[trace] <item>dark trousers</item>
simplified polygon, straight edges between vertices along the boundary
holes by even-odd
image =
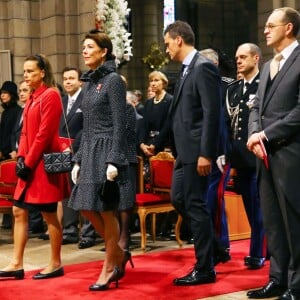
[[[79,221],[80,215],[79,211],[77,211],[69,207],[68,206],[68,200],[70,199],[64,199],[62,203],[63,207],[63,235],[66,236],[71,236],[78,237],[79,225]]]
[[[264,236],[264,232],[262,214],[259,195],[255,169],[237,169],[237,175],[234,181],[236,190],[242,197],[244,206],[251,229],[251,235],[250,248],[249,255],[255,257],[266,257],[266,248]]]
[[[268,171],[264,166],[260,166],[261,174],[260,172],[259,187],[266,235],[268,243],[268,248],[270,255],[270,267],[269,278],[281,285],[293,289],[299,290],[300,284],[300,250],[299,227],[300,216],[298,191],[296,189],[292,190],[282,183],[282,171],[279,167],[287,161],[279,162],[279,157],[273,160],[272,155],[269,156],[270,168]],[[295,183],[300,179],[296,177],[287,178]]]
[[[90,222],[87,219],[80,215],[80,212],[72,209],[73,208],[68,207],[68,199],[63,200],[63,235],[66,236],[71,236],[78,237],[79,235],[79,226],[80,218],[82,219],[82,223],[81,234],[80,232],[81,239],[88,240],[93,240],[93,242],[96,238],[96,233],[94,228]]]
[[[182,164],[179,158],[177,158],[173,174],[171,197],[172,202],[177,211],[182,215],[183,219],[186,219],[190,226],[194,240],[194,244],[196,259],[196,268],[202,271],[209,271],[213,269],[212,256],[213,229],[209,210],[207,206],[208,177],[200,176],[197,171],[196,163],[190,164]]]

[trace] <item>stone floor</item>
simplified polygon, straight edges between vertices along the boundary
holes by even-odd
[[[43,268],[47,264],[49,256],[49,242],[38,239],[38,235],[31,235],[26,246],[24,260],[24,266],[25,270],[30,270]],[[102,250],[104,246],[100,239],[95,246],[85,249],[78,249],[77,244],[62,245],[62,252],[63,264],[65,265],[103,259],[105,254]],[[11,230],[0,228],[0,269],[8,264],[12,256],[13,244]],[[147,252],[152,252],[178,248],[176,241],[158,239],[154,244],[151,240],[147,240]],[[201,299],[212,300],[245,300],[247,299],[245,290],[240,292],[234,293]],[[132,235],[132,243],[131,250],[133,256],[139,254],[143,253],[140,248],[140,238],[139,233]],[[186,244],[182,247],[192,247]],[[1,223],[1,214],[0,216],[0,225]]]

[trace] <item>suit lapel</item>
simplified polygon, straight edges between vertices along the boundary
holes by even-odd
[[[180,97],[179,97],[181,93],[183,85],[185,81],[188,77],[191,71],[194,67],[195,63],[197,60],[199,56],[199,54],[197,51],[193,58],[186,71],[186,73],[184,77],[180,79],[175,89],[174,98],[170,107],[173,113],[178,103]]]
[[[263,98],[264,100],[262,109],[264,110],[266,106],[267,106],[278,87],[293,63],[294,63],[300,51],[300,46],[297,46],[290,56],[284,64],[282,68],[274,79],[269,91],[268,92],[265,98],[266,91],[269,78],[270,61],[267,63],[264,74],[264,84],[265,84],[263,88],[264,92]]]

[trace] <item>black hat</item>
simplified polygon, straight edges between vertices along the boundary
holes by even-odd
[[[17,85],[14,82],[10,81],[5,81],[2,86],[0,90],[0,92],[5,91],[10,93],[11,94],[15,94],[13,95],[18,96],[18,89]]]

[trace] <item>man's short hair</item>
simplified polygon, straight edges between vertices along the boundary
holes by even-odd
[[[178,36],[180,36],[183,40],[185,44],[193,46],[195,45],[195,35],[191,27],[188,23],[183,21],[178,20],[170,24],[166,27],[164,31],[164,35],[166,35],[168,32],[172,39],[174,39]]]

